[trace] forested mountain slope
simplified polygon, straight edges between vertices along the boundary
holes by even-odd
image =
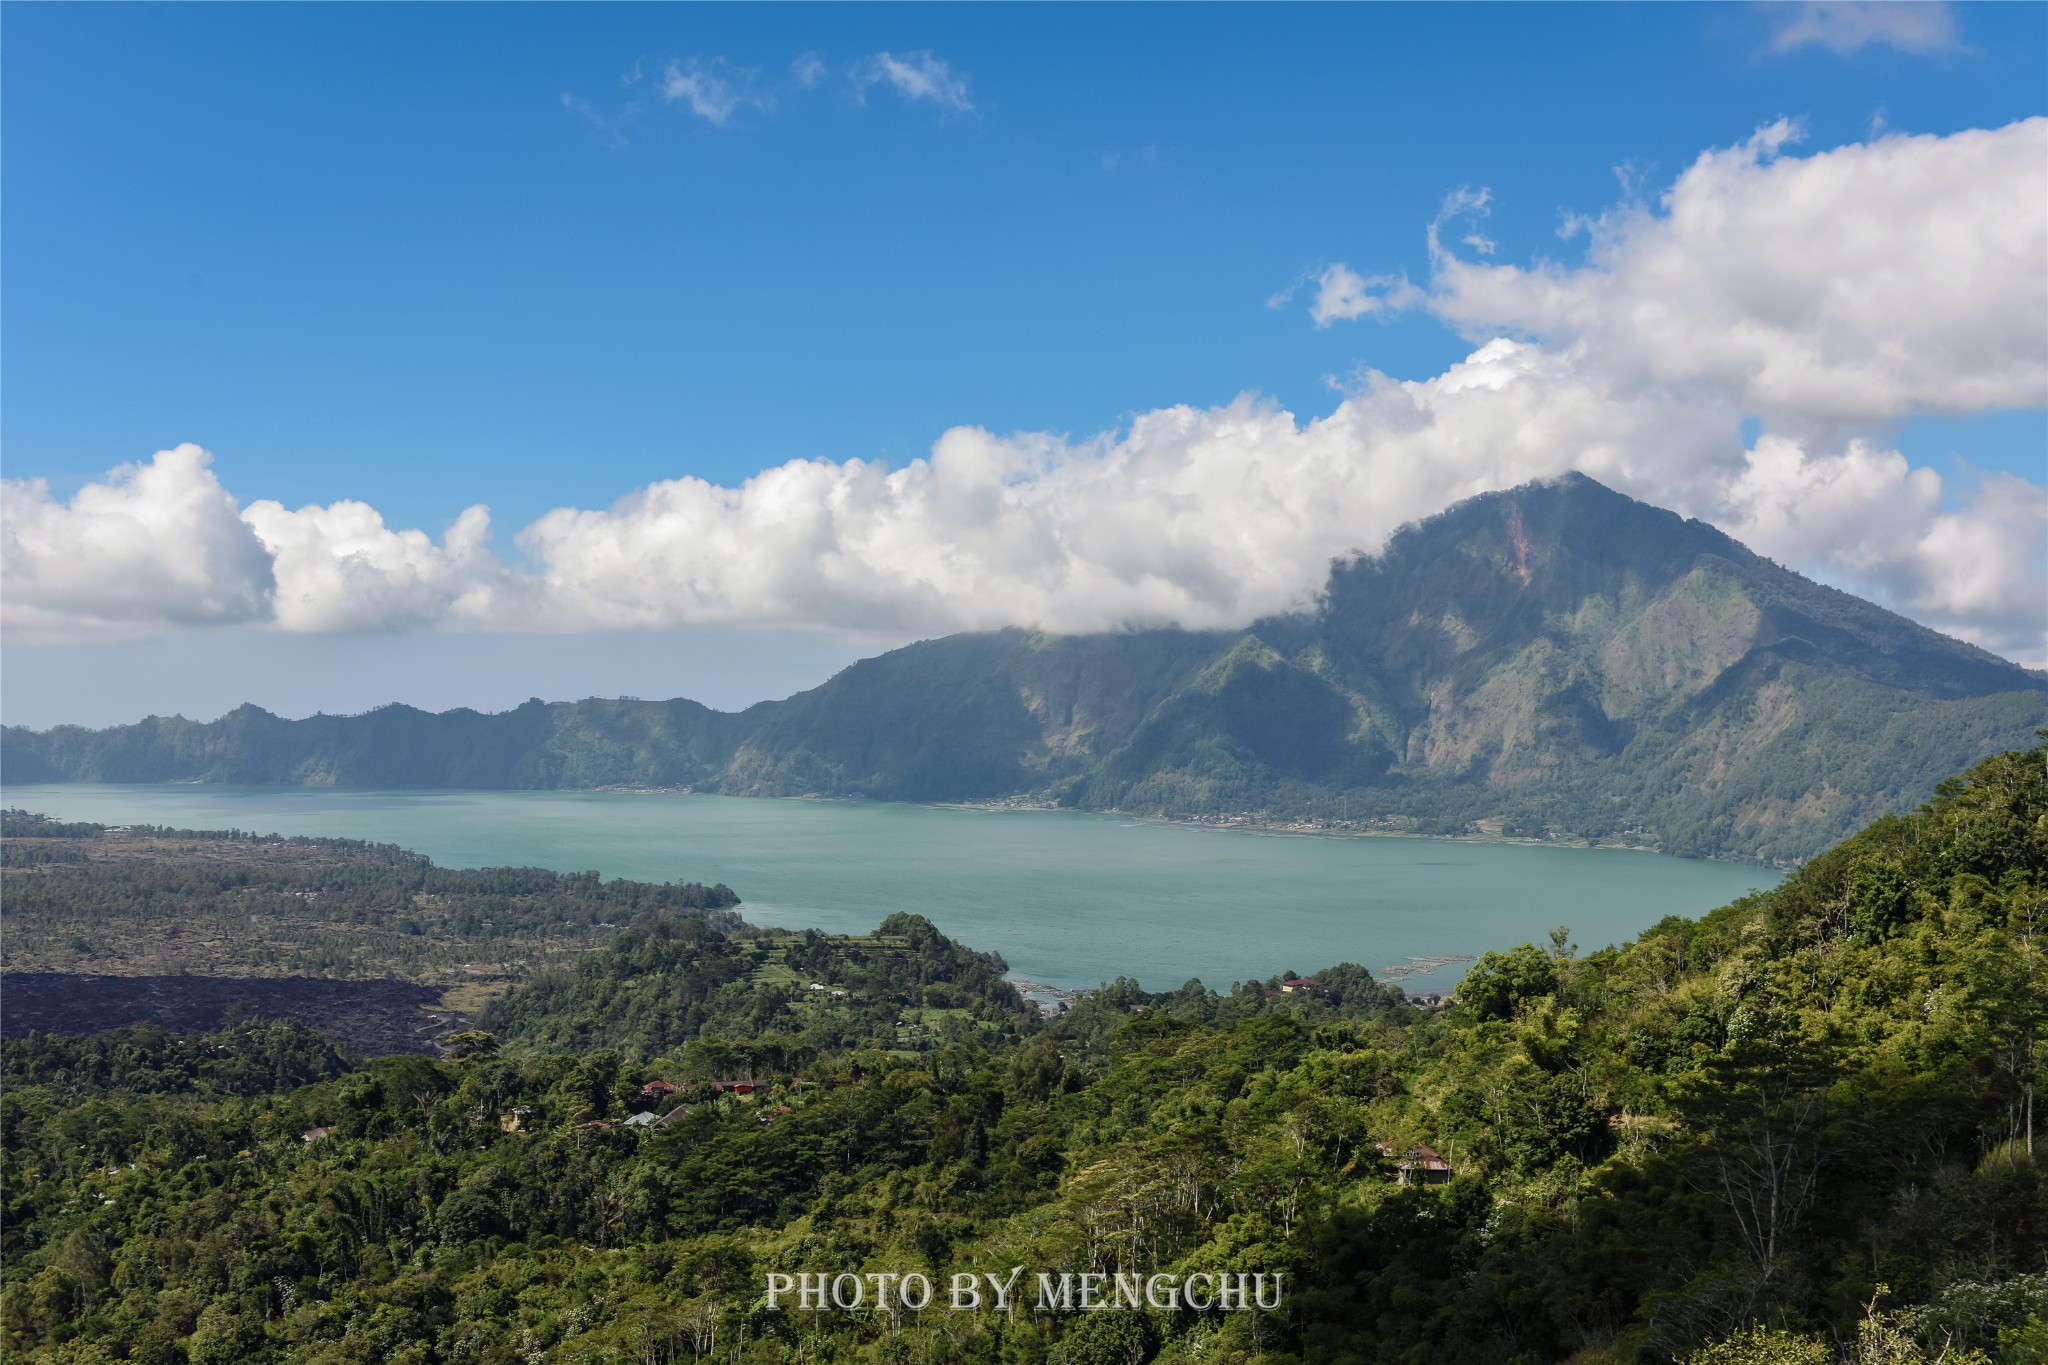
[[[922,642],[854,665],[812,691],[729,715],[687,701],[531,703],[498,716],[389,707],[360,716],[287,721],[247,706],[209,725],[165,717],[111,730],[5,731],[9,780],[296,782],[350,785],[503,787],[682,786],[746,795],[825,794],[922,801],[1020,798],[1165,816],[1241,815],[1439,833],[1473,829],[1646,843],[1675,853],[1796,862],[1880,814],[1911,808],[1943,775],[2027,738],[2048,716],[2048,679],[1783,569],[1716,531],[1574,477],[1472,499],[1397,535],[1382,555],[1336,566],[1318,609],[1225,634],[1165,630],[1067,638],[1015,630]]]
[[[350,1071],[313,1036],[272,1025],[195,1041],[156,1033],[0,1044],[1,1346],[11,1360],[176,1362],[784,1360],[1091,1365],[1671,1365],[2031,1365],[2048,1356],[2048,1202],[2033,1111],[2048,1004],[2048,747],[1993,757],[1912,815],[1880,821],[1768,891],[1693,921],[1667,919],[1630,944],[1580,955],[1566,934],[1476,963],[1449,1010],[1422,1014],[1351,965],[1284,993],[1274,981],[1156,993],[1121,980],[1036,1028],[984,992],[988,1024],[874,1044],[756,1033],[733,1011],[710,1027],[677,1011],[733,950],[693,923],[670,936],[630,933],[577,979],[508,996],[505,1040],[470,1034],[448,1062],[404,1056]],[[771,1311],[762,1293],[769,1273],[1001,1273],[1018,1264],[1056,1274],[1255,1272],[1289,1277],[1280,1309],[1085,1312]],[[882,926],[908,950],[869,957],[843,944],[802,966],[977,994],[992,964],[909,923]],[[1448,1160],[1444,1183],[1401,1182],[1397,1163],[1425,1145]],[[744,1097],[713,1089],[743,1064],[759,1089]],[[594,1047],[573,1056],[548,1050],[566,1031]]]

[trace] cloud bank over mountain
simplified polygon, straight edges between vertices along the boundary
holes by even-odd
[[[1469,495],[1575,471],[1717,525],[1766,554],[2024,662],[2048,661],[2048,489],[2004,474],[1958,488],[1888,445],[1899,418],[2048,406],[2048,119],[1943,137],[1892,135],[1803,157],[1788,153],[1799,131],[1784,122],[1698,158],[1655,203],[1630,201],[1570,227],[1590,244],[1580,265],[1497,263],[1476,221],[1486,197],[1461,191],[1432,230],[1432,278],[1417,286],[1336,263],[1316,273],[1310,320],[1326,326],[1391,310],[1427,308],[1473,342],[1472,354],[1440,375],[1410,382],[1364,373],[1329,414],[1304,420],[1250,394],[1219,408],[1162,408],[1088,440],[955,427],[909,465],[794,460],[727,489],[690,477],[651,484],[602,509],[558,508],[518,532],[516,556],[493,552],[487,509],[473,506],[441,537],[390,528],[368,504],[239,506],[197,446],[177,446],[59,500],[40,482],[8,483],[4,517],[5,627],[13,640],[86,638],[261,621],[296,633],[422,629],[555,631],[735,624],[928,633],[1019,624],[1071,632],[1135,625],[1233,626],[1314,600],[1333,557],[1376,551],[1395,528]]]

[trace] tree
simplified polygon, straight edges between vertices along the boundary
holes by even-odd
[[[1052,1356],[1057,1365],[1143,1365],[1156,1353],[1158,1340],[1146,1315],[1130,1312],[1098,1312],[1080,1316],[1067,1325]]]
[[[494,1056],[500,1049],[500,1040],[493,1034],[484,1030],[470,1029],[452,1035],[445,1041],[450,1059],[459,1064],[483,1060]]]
[[[1816,1335],[1798,1335],[1757,1325],[1699,1349],[1686,1358],[1685,1365],[1833,1365],[1834,1354],[1823,1338]]]
[[[248,1365],[267,1356],[262,1328],[258,1322],[230,1300],[217,1298],[202,1311],[189,1341],[188,1356],[193,1365]]]
[[[1556,993],[1561,978],[1556,958],[1527,943],[1505,954],[1492,951],[1484,952],[1457,987],[1457,1001],[1481,1019],[1510,1018],[1522,1002]]]
[[[1823,1068],[1760,1048],[1748,1056],[1722,1056],[1703,1070],[1687,1095],[1689,1116],[1708,1136],[1694,1177],[1695,1186],[1716,1196],[1735,1224],[1738,1244],[1762,1284],[1777,1276],[1791,1236],[1811,1206],[1820,1174],[1826,1074]]]

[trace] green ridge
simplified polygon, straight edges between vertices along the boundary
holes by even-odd
[[[729,715],[687,701],[531,703],[499,715],[389,707],[363,715],[287,721],[247,705],[210,724],[161,717],[109,730],[8,728],[0,740],[10,781],[306,783],[393,787],[682,787],[744,795],[832,795],[915,801],[1026,800],[1171,817],[1230,815],[1432,833],[1501,832],[1643,844],[1679,854],[1797,863],[1880,815],[1911,809],[1946,774],[2027,739],[2048,716],[2048,678],[1789,572],[1716,532],[1576,476],[1471,500],[1398,534],[1380,557],[1336,565],[1317,609],[1231,633],[1159,631],[1068,637],[1014,630],[922,642],[855,664],[812,691]]]

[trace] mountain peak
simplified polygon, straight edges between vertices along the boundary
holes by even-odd
[[[472,787],[688,786],[751,795],[831,794],[925,801],[1015,797],[1167,816],[1249,815],[1442,834],[1497,827],[1779,861],[1805,857],[1879,814],[1910,808],[1944,777],[1999,749],[2026,745],[2048,715],[2048,679],[1777,566],[1719,531],[1575,474],[1471,498],[1395,534],[1382,553],[1335,566],[1319,607],[1233,632],[1150,631],[1074,637],[1010,630],[929,640],[852,665],[815,689],[730,716],[685,703],[530,703],[498,715],[401,709],[290,722],[249,707],[208,726],[174,718],[108,731],[5,731],[5,766],[14,780],[209,781]]]
[[[2045,679],[1972,645],[1942,635],[1874,604],[1822,585],[1766,559],[1711,525],[1629,497],[1583,474],[1573,474],[1476,496],[1399,531],[1380,554],[1335,566],[1317,617],[1327,627],[1356,635],[1435,622],[1466,643],[1496,637],[1525,644],[1540,634],[1582,635],[1604,613],[1621,613],[1673,591],[1740,596],[1757,618],[1756,644],[1800,640],[1833,654],[1833,663],[1872,681],[1953,696],[2039,688]]]

